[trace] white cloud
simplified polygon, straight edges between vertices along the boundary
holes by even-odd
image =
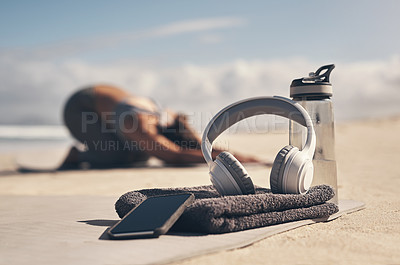
[[[219,18],[203,19],[182,21],[173,23],[146,31],[144,31],[142,36],[149,37],[162,37],[169,36],[186,33],[227,28],[235,27],[244,25],[246,22],[243,18],[231,17],[221,17]]]
[[[187,112],[204,112],[207,118],[226,105],[241,99],[256,96],[279,95],[288,96],[290,81],[318,68],[323,63],[302,59],[293,59],[270,61],[251,61],[241,60],[213,65],[200,65],[188,64],[169,68],[144,65],[133,62],[117,62],[105,65],[93,64],[78,60],[58,63],[24,60],[13,60],[0,57],[0,93],[0,123],[37,122],[61,123],[60,114],[65,100],[76,89],[88,84],[104,82],[120,86],[135,94],[152,97],[170,108]],[[400,88],[400,57],[394,56],[389,60],[346,63],[338,63],[331,76],[334,92],[335,113],[338,120],[399,114]]]
[[[215,34],[205,34],[198,37],[199,41],[204,44],[212,44],[221,43],[223,41],[223,37],[221,35]]]

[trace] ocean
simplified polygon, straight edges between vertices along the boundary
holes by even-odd
[[[40,126],[22,125],[0,125],[0,153],[19,153],[26,150],[35,150],[59,148],[63,148],[69,146],[73,141],[73,140],[66,128],[61,125],[44,125]]]

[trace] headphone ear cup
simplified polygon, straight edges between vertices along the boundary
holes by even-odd
[[[216,158],[216,160],[220,161],[226,168],[230,173],[242,192],[242,194],[253,194],[255,193],[255,189],[252,181],[246,170],[243,166],[233,155],[228,152],[221,152]]]
[[[279,151],[274,161],[273,166],[271,170],[270,177],[270,183],[271,191],[274,193],[284,193],[283,187],[283,176],[285,165],[284,160],[285,162],[285,158],[288,154],[294,147],[295,146],[289,145],[288,145]]]

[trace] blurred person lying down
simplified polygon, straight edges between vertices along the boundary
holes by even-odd
[[[199,135],[189,125],[185,115],[168,111],[167,120],[163,122],[161,118],[163,112],[153,100],[147,98],[135,96],[117,87],[106,85],[97,85],[82,89],[76,92],[68,99],[63,112],[65,124],[72,136],[84,146],[84,150],[80,150],[76,147],[71,148],[65,160],[59,169],[70,169],[79,168],[84,163],[89,163],[91,168],[104,168],[126,166],[132,166],[146,162],[152,155],[167,164],[182,165],[204,163],[204,159],[200,149],[201,141]],[[235,153],[236,158],[243,162],[260,162],[252,157]],[[222,151],[215,148],[212,154],[214,158]]]

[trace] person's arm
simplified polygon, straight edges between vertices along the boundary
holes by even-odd
[[[201,149],[192,149],[182,148],[161,135],[153,135],[147,134],[142,136],[142,141],[149,143],[149,146],[154,146],[159,148],[147,149],[146,152],[150,155],[154,156],[160,159],[169,164],[187,164],[204,163],[205,161]],[[261,163],[258,159],[248,156],[235,153],[232,154],[241,162],[244,163]],[[218,154],[222,152],[222,150],[216,149],[212,151],[212,156],[214,160]]]
[[[205,161],[200,149],[193,149],[183,148],[177,145],[162,135],[158,134],[157,125],[158,121],[156,117],[148,114],[138,114],[138,129],[132,132],[124,134],[125,138],[138,142],[139,146],[144,149],[145,152],[160,159],[169,164],[183,164],[204,163]],[[235,154],[233,155],[243,163],[250,162],[260,162],[256,159],[251,157]],[[126,118],[125,123],[126,128],[133,128],[133,120]],[[214,159],[222,150],[215,149],[212,153]]]
[[[135,141],[137,143],[141,150],[152,156],[156,157],[167,163],[175,164],[196,163],[201,163],[205,161],[200,150],[184,149],[174,143],[167,138],[158,133],[157,125],[158,123],[158,118],[152,115],[146,114],[139,114],[137,117],[138,124],[136,130],[124,133],[124,137],[129,140]],[[127,116],[124,122],[125,128],[133,128],[133,120],[131,117]]]
[[[173,121],[165,128],[175,130],[176,133],[180,134],[183,139],[192,144],[188,145],[193,148],[190,149],[200,149],[201,143],[201,139],[197,132],[189,125],[188,119],[186,115],[182,113],[175,113],[169,110],[169,116],[173,117]],[[231,152],[238,160],[244,163],[261,163],[261,161],[253,157],[246,155]],[[218,154],[225,151],[217,148],[213,148],[212,157],[215,159]]]

